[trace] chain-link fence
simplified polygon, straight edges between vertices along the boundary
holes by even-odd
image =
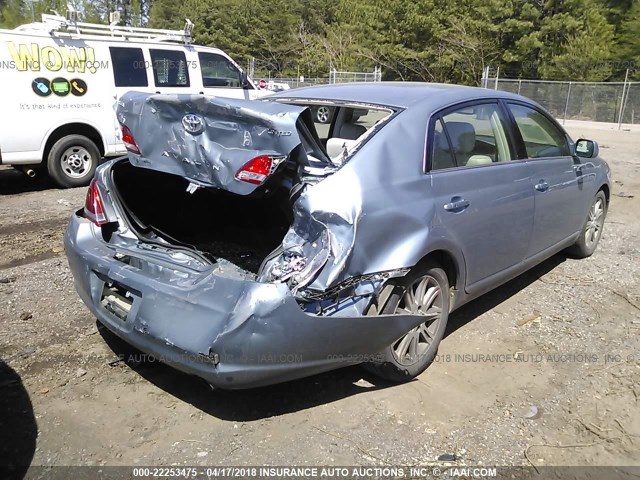
[[[340,71],[333,69],[329,72],[329,77],[307,77],[301,76],[293,78],[289,77],[271,77],[268,72],[264,76],[264,72],[254,72],[252,77],[256,82],[263,79],[267,82],[268,88],[276,90],[286,84],[290,88],[297,88],[316,85],[341,83],[360,82],[380,82],[382,75],[381,68],[377,67],[371,72],[354,72]]]
[[[373,72],[358,72],[340,71],[333,69],[330,71],[329,82],[333,84],[338,83],[363,82],[377,82],[381,81],[382,73],[380,67],[375,67]]]
[[[325,77],[314,77],[310,78],[301,76],[297,78],[283,77],[274,77],[267,80],[276,84],[287,84],[291,88],[296,88],[308,86],[327,84],[330,83],[329,78]]]
[[[485,87],[516,93],[529,98],[539,103],[552,113],[556,118],[563,120],[581,120],[628,124],[640,124],[640,82],[570,82],[506,79],[488,78],[484,83]]]

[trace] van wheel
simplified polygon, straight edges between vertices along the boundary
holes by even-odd
[[[387,299],[383,300],[384,304],[375,306],[377,314],[416,314],[425,316],[425,322],[410,331],[382,351],[378,362],[363,364],[365,368],[381,378],[389,381],[401,383],[415,378],[429,366],[435,357],[438,347],[446,328],[450,303],[448,279],[444,270],[435,264],[429,263],[413,271],[397,281]]]
[[[50,150],[47,161],[47,165],[48,173],[57,185],[63,188],[78,187],[88,185],[94,174],[96,168],[100,159],[100,153],[94,142],[82,135],[68,135],[57,141]]]

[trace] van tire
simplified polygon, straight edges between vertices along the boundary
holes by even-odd
[[[94,142],[88,138],[82,135],[68,135],[55,142],[48,155],[47,162],[47,169],[50,176],[57,185],[63,188],[69,188],[85,186],[89,184],[94,174],[100,159],[100,153]]]

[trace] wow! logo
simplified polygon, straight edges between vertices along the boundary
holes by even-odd
[[[46,46],[42,47],[35,43],[29,45],[25,44],[16,44],[12,42],[6,42],[8,48],[12,58],[12,66],[20,71],[40,71],[43,67],[50,71],[56,72],[64,69],[68,72],[76,72],[83,73],[87,71],[91,73],[96,73],[97,69],[101,67],[108,67],[108,62],[95,62],[95,56],[94,49],[90,47],[80,47],[80,48],[60,46]]]

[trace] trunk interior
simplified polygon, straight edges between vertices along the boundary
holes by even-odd
[[[127,160],[114,164],[112,177],[120,200],[136,230],[143,235],[155,234],[174,244],[193,247],[212,260],[225,259],[246,272],[256,274],[265,257],[279,246],[290,224],[291,210],[288,190],[280,187],[268,195],[240,196],[220,190],[201,188],[192,193],[187,192],[188,181],[182,177],[132,166]]]

